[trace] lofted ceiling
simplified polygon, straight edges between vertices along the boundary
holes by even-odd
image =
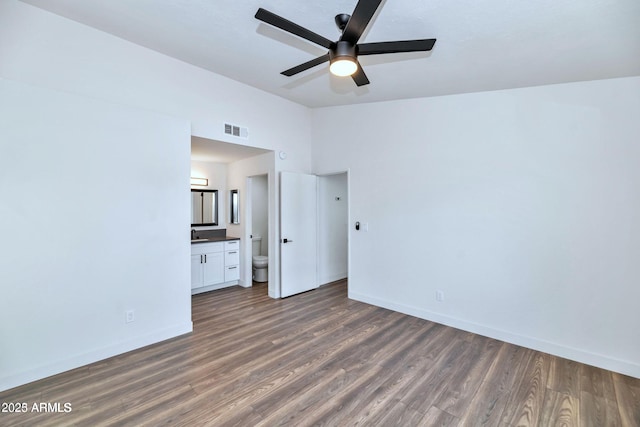
[[[279,72],[327,53],[325,49],[256,20],[254,16],[260,6],[332,40],[340,38],[333,17],[339,13],[352,13],[357,0],[242,0],[21,0],[33,5],[213,72],[310,107],[316,107],[463,93],[640,75],[640,0],[547,0],[525,1],[503,0],[384,0],[362,37],[361,42],[430,38],[438,38],[432,52],[359,57],[371,84],[358,88],[350,78],[330,76],[327,63],[292,77],[285,77]]]

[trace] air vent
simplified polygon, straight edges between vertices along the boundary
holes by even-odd
[[[248,137],[248,128],[235,125],[227,123],[225,123],[224,126],[224,132],[225,134],[241,138],[247,139]]]

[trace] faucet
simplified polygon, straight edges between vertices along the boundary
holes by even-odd
[[[191,240],[195,240],[196,239],[195,235],[196,231],[195,229],[191,229]]]

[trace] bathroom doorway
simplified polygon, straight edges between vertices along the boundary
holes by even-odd
[[[248,193],[250,210],[248,208],[248,219],[251,229],[250,235],[251,237],[251,287],[264,287],[265,294],[268,292],[269,260],[269,187],[267,174],[253,176],[248,178]]]
[[[348,279],[349,263],[349,198],[348,183],[349,175],[347,171],[337,173],[318,175],[318,282],[320,286],[340,280]]]

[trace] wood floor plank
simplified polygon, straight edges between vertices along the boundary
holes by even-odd
[[[194,332],[0,393],[0,402],[71,402],[72,412],[0,413],[0,426],[228,426],[348,426],[352,425],[393,426],[497,426],[502,427],[563,425],[640,427],[640,380],[544,354],[348,299],[346,281],[278,301],[268,297],[265,284],[248,289],[234,287],[197,295],[192,298]]]
[[[447,361],[448,350],[456,345],[465,345],[455,338],[454,330],[437,325],[433,328],[425,324],[422,331],[410,348],[404,347],[400,349],[401,358],[396,358],[392,356],[373,368],[374,373],[361,376],[361,382],[355,381],[344,393],[339,406],[340,414],[334,413],[315,421],[330,421],[326,425],[340,425],[353,420],[372,423],[381,416],[381,412],[386,406],[379,403],[386,400],[392,404],[402,403],[406,408],[406,403],[401,400],[412,395],[416,389],[426,382],[427,378],[439,370]],[[433,400],[436,396],[426,392],[426,398]],[[406,410],[418,412],[411,407]],[[395,360],[393,364],[388,362]]]
[[[376,411],[372,411],[379,403],[381,394],[385,387],[385,383],[391,382],[397,384],[397,378],[412,378],[420,374],[415,371],[417,364],[409,362],[405,363],[398,363],[392,366],[382,366],[376,363],[376,359],[366,358],[346,368],[346,378],[332,392],[333,396],[340,399],[328,399],[319,405],[314,411],[313,416],[309,421],[309,425],[337,425],[348,424],[350,420],[370,417]],[[409,353],[407,345],[399,345],[395,342],[390,342],[387,351],[388,357],[393,358]],[[431,330],[422,332],[429,335]]]
[[[457,426],[459,421],[456,417],[450,414],[435,407],[431,407],[426,413],[420,422],[415,426],[431,426],[452,427]]]
[[[596,397],[603,397],[610,400],[615,401],[615,393],[612,376],[610,372],[589,365],[581,364],[581,372],[580,387],[581,391],[587,392]]]
[[[632,426],[636,427],[640,426],[640,381],[617,373],[612,373],[612,377],[619,411],[620,418],[624,426]]]
[[[426,414],[419,412],[407,407],[403,402],[399,401],[388,410],[384,412],[374,424],[366,423],[362,425],[389,426],[405,427],[408,426],[457,426],[459,421],[456,417],[434,407],[429,408]]]
[[[567,394],[575,398],[579,398],[580,388],[580,381],[582,377],[581,363],[558,357],[552,356],[550,358],[550,368],[547,383],[547,387],[555,391],[563,394]]]
[[[515,389],[516,381],[520,378],[516,373],[530,351],[520,347],[503,343],[488,370],[485,378],[470,402],[460,422],[460,426],[496,426],[500,424],[501,417],[509,398],[510,393]]]
[[[386,352],[382,365],[377,364],[380,360],[373,360],[352,364],[347,370],[347,374],[344,381],[340,384],[340,400],[328,399],[322,404],[315,408],[313,415],[302,425],[340,425],[347,424],[359,414],[364,412],[371,415],[367,409],[375,399],[385,383],[400,372],[414,369],[419,364],[418,357],[423,361],[432,361],[434,356],[425,349],[434,347],[433,342],[442,345],[449,343],[451,329],[428,322],[415,319],[420,322],[419,333],[410,340],[404,336],[410,328],[405,328],[398,334],[398,338],[404,344],[396,345],[397,340],[378,345],[378,352]],[[421,372],[415,372],[414,377],[421,378]]]
[[[517,372],[520,379],[520,383],[511,395],[503,413],[502,422],[514,426],[525,427],[543,425],[539,423],[541,412],[543,408],[547,379],[549,372],[550,356],[539,352],[531,351],[528,362]]]
[[[411,399],[417,390],[423,393],[419,399],[426,401],[433,401],[439,391],[437,387],[433,393],[429,387],[422,387],[429,383],[429,379],[435,377],[448,360],[447,355],[449,349],[457,345],[464,345],[460,340],[440,339],[448,336],[448,330],[439,330],[437,335],[433,335],[433,339],[446,345],[442,347],[443,351],[436,358],[427,348],[431,347],[431,342],[423,343],[424,349],[418,353],[424,352],[425,356],[419,356],[412,351],[408,352],[410,356],[404,362],[384,367],[382,371],[378,372],[361,386],[344,395],[342,402],[347,402],[346,408],[341,406],[341,415],[335,414],[333,421],[326,425],[341,425],[352,420],[369,425],[384,423],[388,406],[399,405],[407,409],[407,411],[424,414],[429,408],[423,410],[422,405],[418,404],[415,409],[410,407],[401,399],[406,399],[412,403],[416,402]]]
[[[496,356],[501,346],[500,342],[496,340],[476,335],[471,342],[471,346],[461,363],[457,364],[456,369],[452,376],[450,377],[446,388],[433,403],[433,406],[457,417],[462,417],[467,410],[469,403],[477,392]]]
[[[548,426],[569,427],[580,426],[580,407],[577,399],[571,395],[563,393],[547,388],[545,391],[545,398],[538,425]]]
[[[270,411],[274,401],[286,402],[277,411],[281,413],[287,413],[290,421],[298,423],[307,418],[314,416],[307,408],[318,405],[320,396],[333,393],[325,390],[335,388],[337,384],[344,383],[343,378],[349,376],[353,376],[355,369],[361,374],[371,365],[366,364],[367,359],[375,355],[379,348],[372,347],[370,342],[386,342],[390,345],[397,347],[405,337],[401,334],[396,333],[399,322],[403,322],[403,318],[398,318],[394,321],[389,318],[386,323],[380,324],[378,330],[373,331],[354,349],[343,347],[336,354],[314,367],[303,376],[296,380],[297,385],[288,387],[286,391],[281,390],[253,404],[257,411],[263,413]],[[304,402],[302,405],[294,400],[292,395],[298,396],[303,395],[309,395],[307,399],[300,399]],[[274,416],[264,416],[266,426],[273,422]],[[317,376],[320,380],[313,380]]]
[[[617,427],[623,425],[619,415],[619,412],[615,400],[613,401],[601,396],[595,396],[591,393],[586,391],[582,391],[580,399],[580,417],[581,425],[585,427]]]
[[[468,341],[455,339],[439,359],[424,372],[420,377],[420,381],[413,383],[413,387],[405,392],[402,401],[410,408],[425,413],[433,406],[433,402],[445,391],[448,386],[449,379],[454,375],[456,368],[464,358],[471,345]]]

